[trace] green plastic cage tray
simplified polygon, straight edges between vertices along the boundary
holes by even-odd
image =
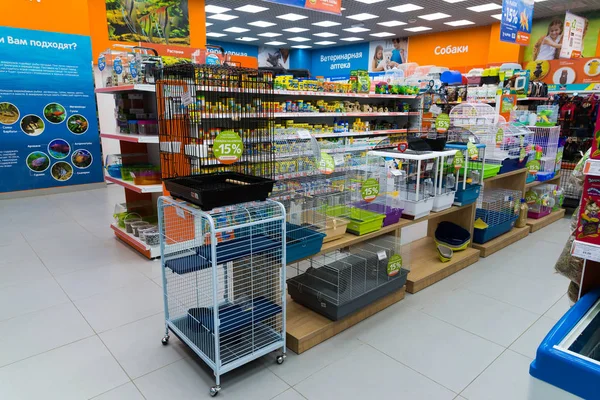
[[[341,217],[349,220],[349,223],[346,229],[347,231],[356,235],[362,235],[377,231],[382,228],[383,222],[385,215],[369,211],[354,207],[340,205],[338,206],[328,206],[323,209],[326,215],[333,217]]]

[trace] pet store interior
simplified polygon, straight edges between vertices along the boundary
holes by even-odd
[[[11,0],[0,14],[0,255],[0,326],[6,328],[0,347],[0,400],[142,400],[222,398],[248,400],[410,399],[415,400],[600,400],[600,2],[591,0]]]

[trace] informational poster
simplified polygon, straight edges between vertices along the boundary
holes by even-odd
[[[327,48],[314,49],[311,54],[311,72],[312,76],[321,76],[333,80],[345,80],[349,78],[351,70],[368,70],[369,43],[359,43],[357,44]]]
[[[406,38],[397,37],[389,40],[374,41],[369,43],[369,58],[368,71],[372,73],[379,72],[383,72],[397,68],[402,64],[408,62],[408,39]]]
[[[546,61],[531,61],[523,64],[525,69],[530,70],[533,79],[544,82],[548,84],[565,85],[595,83],[600,83],[600,57],[592,58],[561,59]]]
[[[341,0],[264,0],[269,2],[274,3],[296,7],[310,9],[310,10],[336,14],[341,14]]]
[[[582,57],[584,32],[588,23],[587,19],[583,18],[569,12],[566,12],[563,31],[562,42],[562,46],[560,52],[560,58],[578,58]]]
[[[289,49],[282,48],[266,47],[258,47],[258,66],[261,67],[278,68],[282,68],[289,69]]]
[[[85,36],[0,27],[0,177],[0,192],[6,192],[102,182],[103,177],[91,62],[92,58],[90,37]]]
[[[527,46],[529,44],[531,33],[533,13],[534,4],[534,0],[503,0],[500,36],[501,41]]]

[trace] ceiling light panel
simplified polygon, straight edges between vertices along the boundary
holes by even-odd
[[[256,21],[248,23],[248,25],[264,28],[269,27],[275,26],[276,24],[271,22],[263,21],[258,20],[260,21]]]
[[[493,14],[495,15],[491,15],[491,17],[496,19],[498,20],[502,20],[502,14]]]
[[[455,27],[459,26],[472,25],[476,23],[468,20],[456,20],[458,21],[454,21],[446,22],[443,24]]]
[[[290,47],[293,47],[291,48],[303,49],[307,49],[312,48],[312,46],[304,45],[295,45]]]
[[[421,6],[416,5],[408,3],[403,5],[387,8],[390,10],[402,13],[414,11],[423,9],[423,7]]]
[[[302,37],[291,37],[293,38],[288,38],[289,41],[298,42],[303,42],[310,41],[310,38]]]
[[[383,37],[396,36],[396,34],[388,32],[376,32],[378,33],[374,33],[370,34],[370,36],[379,37]]]
[[[239,7],[234,10],[250,13],[256,13],[268,10],[269,8],[252,5],[244,5],[246,6]]]
[[[337,22],[331,21],[320,21],[322,22],[313,23],[312,25],[323,27],[330,27],[340,25],[342,24]]]
[[[347,18],[360,21],[363,21],[376,18],[380,18],[376,15],[375,15],[367,13],[358,13],[360,14],[350,15],[352,16],[347,16]]]
[[[450,15],[443,13],[441,13],[437,12],[439,13],[435,13],[419,16],[419,18],[431,21],[441,19],[452,17]]]
[[[404,30],[412,32],[420,32],[430,30],[433,28],[423,26],[419,26],[417,27],[405,28]]]
[[[357,37],[348,37],[346,38],[342,38],[339,40],[345,41],[350,41],[348,42],[356,41],[360,41],[364,39]]]
[[[231,15],[227,14],[215,14],[207,17],[208,18],[217,20],[222,21],[229,21],[238,18],[238,16]]]
[[[272,41],[264,43],[267,45],[276,46],[285,45],[286,43],[287,42],[275,41]]]
[[[269,32],[264,32],[266,33],[261,33],[256,36],[267,37],[277,37],[282,35],[281,33]]]
[[[241,41],[248,42],[260,40],[258,38],[250,37],[238,37],[240,38],[236,38],[236,40]]]
[[[309,17],[293,13],[290,13],[286,14],[277,16],[277,18],[286,20],[291,21],[296,21],[308,18]]]
[[[314,33],[313,35],[315,36],[327,38],[328,37],[335,37],[339,35],[334,33],[328,32],[321,32],[319,33]]]
[[[371,30],[363,27],[352,27],[350,28],[346,28],[342,30],[353,33],[357,33],[370,31]]]
[[[206,5],[205,8],[205,12],[210,13],[224,13],[231,10],[230,8],[223,7],[212,5]]]
[[[206,22],[205,25],[207,27],[214,25],[212,24],[214,23]]]
[[[223,31],[228,32],[237,33],[241,33],[248,32],[249,30],[249,29],[237,27],[232,27],[224,29],[223,30]]]
[[[207,32],[206,35],[208,37],[215,37],[220,38],[218,37],[223,37],[227,36],[226,34],[214,32]]]
[[[406,23],[404,22],[399,21],[395,20],[391,20],[393,21],[381,22],[377,24],[383,26],[388,27],[392,27],[406,25]]]
[[[467,0],[442,0],[448,3],[453,4],[465,1]]]
[[[336,44],[336,42],[330,41],[321,41],[317,42],[314,42],[314,44],[319,45],[331,45]]]
[[[289,28],[283,29],[283,31],[295,33],[298,33],[307,31],[310,30],[306,28],[292,27],[294,28]]]
[[[495,3],[488,3],[486,4],[480,5],[466,8],[469,10],[477,12],[482,12],[495,10],[503,8],[502,7],[502,6]]]

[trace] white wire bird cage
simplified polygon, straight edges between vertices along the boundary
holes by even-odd
[[[501,120],[497,125],[496,132],[482,133],[477,135],[481,143],[486,144],[486,173],[483,178],[487,178],[489,174],[494,172],[501,174],[524,168],[528,162],[533,138],[531,130],[524,126]]]
[[[439,157],[436,159],[434,184],[435,184],[434,192],[435,196],[432,211],[439,212],[451,207],[454,202],[457,185],[457,172],[454,168],[454,158],[456,154],[456,150],[445,150],[437,153]]]
[[[550,127],[539,127],[528,127],[533,131],[531,151],[527,165],[530,174],[535,175],[537,181],[546,181],[553,178],[557,170],[557,166],[562,158],[562,154],[558,153],[560,133],[560,126]]]
[[[483,244],[511,230],[517,220],[519,212],[519,206],[522,192],[518,191],[498,188],[485,189],[478,199],[475,217],[473,240],[476,243]]]
[[[352,246],[342,251],[338,251],[314,257],[307,261],[296,264],[294,276],[288,280],[288,291],[293,300],[333,320],[338,320],[393,292],[402,288],[406,282],[408,272],[406,256],[401,250],[399,238],[391,235],[386,235]]]
[[[286,294],[285,290],[286,268],[285,239],[286,235],[285,210],[281,204],[273,201],[239,204],[204,212],[188,203],[161,196],[158,203],[160,239],[166,332],[162,344],[169,342],[169,332],[173,333],[193,350],[214,372],[217,385],[210,389],[213,396],[219,392],[221,375],[275,350],[282,349],[277,361],[282,364],[285,356]]]

